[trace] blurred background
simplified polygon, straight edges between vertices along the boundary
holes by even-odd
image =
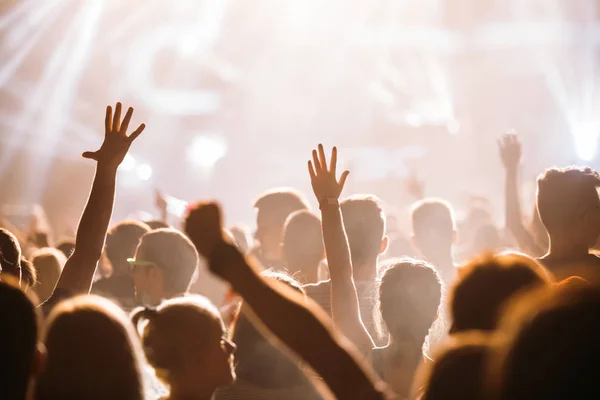
[[[599,60],[600,0],[175,0],[0,0],[0,205],[26,209],[36,203],[44,206],[59,230],[75,226],[93,177],[93,163],[79,158],[83,151],[96,149],[102,142],[105,106],[119,101],[136,108],[132,125],[146,122],[147,128],[120,169],[115,219],[154,212],[154,188],[184,200],[215,197],[224,203],[230,223],[253,223],[252,201],[265,189],[281,185],[297,187],[311,197],[306,165],[311,149],[319,142],[340,147],[342,165],[352,170],[347,193],[374,192],[393,210],[401,210],[410,200],[402,181],[414,173],[426,182],[426,194],[448,198],[459,211],[474,196],[491,197],[493,210],[500,219],[503,209],[503,176],[495,141],[506,129],[519,131],[524,147],[523,177],[525,202],[532,199],[535,176],[550,165],[582,163],[600,167],[596,154],[600,123]]]

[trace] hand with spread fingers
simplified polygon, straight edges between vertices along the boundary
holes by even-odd
[[[116,104],[113,117],[113,110],[111,106],[107,106],[105,120],[105,136],[104,141],[100,149],[94,152],[86,152],[81,155],[85,158],[92,159],[104,166],[116,168],[120,165],[134,140],[142,133],[145,128],[145,124],[142,124],[127,137],[127,130],[134,110],[130,107],[121,122],[121,113],[122,105],[120,102]]]
[[[505,169],[509,169],[513,170],[517,169],[520,163],[522,154],[521,144],[516,134],[514,132],[505,134],[499,141],[499,146],[501,159]]]
[[[308,162],[308,168],[311,180],[311,184],[315,195],[320,205],[323,206],[332,203],[336,204],[344,187],[349,171],[344,171],[338,180],[336,176],[337,160],[337,148],[333,147],[330,160],[330,166],[328,167],[323,145],[319,143],[318,150],[313,150],[312,154],[313,160]]]

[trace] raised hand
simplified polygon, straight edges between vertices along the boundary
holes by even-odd
[[[130,107],[121,122],[121,110],[122,106],[120,102],[116,104],[113,117],[113,110],[111,106],[107,106],[105,120],[105,136],[104,141],[100,149],[94,152],[86,152],[82,155],[84,158],[93,159],[104,166],[116,168],[120,165],[128,151],[132,143],[142,132],[145,128],[145,124],[141,124],[131,135],[127,136],[127,130],[134,110]]]
[[[200,255],[210,261],[215,249],[226,240],[223,234],[222,225],[222,220],[220,208],[218,204],[214,202],[206,202],[197,204],[191,208],[185,222],[185,232],[196,247]]]
[[[503,135],[499,142],[500,156],[505,169],[509,169],[513,170],[517,169],[520,163],[522,154],[521,144],[516,134],[514,133],[508,133]]]
[[[313,160],[308,162],[308,168],[311,180],[313,191],[320,205],[324,205],[331,201],[336,202],[339,198],[349,173],[347,170],[342,173],[339,180],[336,178],[337,156],[337,148],[333,147],[331,154],[330,165],[328,169],[327,164],[327,160],[324,151],[323,145],[319,143],[318,150],[313,150],[312,154]]]

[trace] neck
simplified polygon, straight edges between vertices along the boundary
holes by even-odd
[[[353,263],[353,276],[355,281],[374,281],[378,278],[377,261],[377,257],[373,262],[357,263]]]
[[[549,250],[547,254],[548,256],[552,256],[557,258],[578,257],[583,257],[589,254],[589,248],[587,245],[575,242],[565,237],[557,237],[555,236],[550,238]]]

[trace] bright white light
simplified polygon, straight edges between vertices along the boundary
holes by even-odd
[[[199,135],[195,137],[188,150],[188,157],[191,162],[201,167],[210,168],[214,166],[214,164],[224,157],[227,151],[227,147],[225,142],[220,136],[213,136]]]
[[[127,154],[124,159],[119,168],[124,171],[130,171],[134,169],[136,165],[136,161],[132,155],[128,154]]]
[[[590,132],[583,131],[579,132],[574,132],[574,139],[575,151],[579,159],[586,161],[590,161],[595,157],[597,149],[598,133],[596,132]]]
[[[152,175],[152,168],[147,164],[142,164],[138,166],[137,165],[136,171],[138,178],[142,180],[149,180]]]
[[[447,122],[446,127],[449,133],[453,135],[455,135],[459,132],[460,128],[460,122],[455,119],[451,119],[451,120]]]

